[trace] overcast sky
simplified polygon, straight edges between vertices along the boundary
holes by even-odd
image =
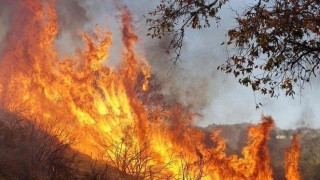
[[[256,94],[256,100],[264,105],[258,110],[255,109],[255,101],[254,94],[250,88],[242,87],[233,76],[229,76],[215,70],[217,66],[223,63],[227,59],[226,47],[220,45],[223,40],[228,29],[234,25],[233,17],[236,15],[230,9],[241,10],[248,1],[235,0],[225,6],[221,13],[222,19],[219,24],[218,28],[214,27],[204,30],[188,31],[185,40],[185,44],[182,57],[184,61],[181,65],[181,69],[176,69],[168,73],[171,64],[168,61],[168,56],[164,55],[164,41],[153,40],[146,36],[146,28],[144,15],[150,10],[155,7],[159,0],[124,0],[122,1],[116,1],[127,5],[132,12],[134,19],[134,24],[136,31],[140,38],[140,41],[138,46],[139,52],[145,55],[152,66],[152,69],[163,83],[164,91],[168,98],[177,99],[182,103],[188,105],[193,105],[192,109],[203,115],[197,123],[202,126],[214,123],[221,124],[225,124],[247,122],[259,122],[261,115],[271,115],[276,122],[276,125],[281,128],[295,128],[301,126],[315,127],[320,128],[320,103],[318,97],[320,88],[319,84],[319,80],[314,80],[311,85],[307,85],[300,96],[299,94],[293,99],[282,96],[278,99],[270,99],[269,97]],[[97,23],[103,25],[107,23],[113,34],[113,38],[114,46],[111,50],[111,63],[115,63],[119,58],[121,44],[119,30],[119,22],[116,17],[120,14],[115,9],[113,2],[117,0],[95,0],[93,1],[81,1],[79,9],[73,11],[74,4],[70,3],[69,6],[61,5],[61,12],[67,15],[72,13],[77,20],[72,20],[68,21],[68,18],[64,18],[66,27],[72,27],[73,24],[82,20],[91,24]],[[66,31],[60,34],[59,39],[57,43],[74,43],[70,40],[64,41],[60,39],[74,39],[69,37]],[[4,17],[0,17],[0,23],[5,24],[6,20]],[[4,33],[4,30],[0,30],[0,40]],[[61,52],[68,53],[68,49],[64,48]],[[83,25],[84,29],[88,26],[85,22]],[[85,10],[83,13],[81,7]],[[67,1],[72,2],[77,0]]]

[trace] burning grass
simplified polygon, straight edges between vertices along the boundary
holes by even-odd
[[[145,59],[135,51],[135,44],[138,39],[137,35],[133,31],[131,15],[126,7],[120,7],[122,24],[121,28],[123,47],[120,66],[114,70],[103,64],[108,59],[112,33],[99,27],[92,33],[82,33],[81,36],[86,46],[85,50],[78,50],[75,56],[59,59],[54,44],[58,31],[57,14],[54,1],[29,0],[9,1],[12,8],[12,27],[7,37],[0,66],[0,104],[6,111],[13,112],[24,109],[18,113],[22,117],[32,120],[37,126],[45,128],[47,123],[57,119],[54,130],[46,132],[63,144],[66,134],[60,134],[59,128],[68,131],[68,137],[78,139],[79,143],[69,144],[71,148],[100,162],[104,162],[134,179],[259,179],[264,180],[273,178],[267,144],[269,133],[273,126],[273,120],[269,117],[263,117],[261,124],[249,128],[249,135],[246,147],[243,148],[242,156],[233,155],[229,156],[225,153],[225,141],[219,136],[219,132],[213,132],[210,139],[216,145],[210,148],[204,143],[205,135],[202,131],[193,126],[194,114],[178,104],[168,105],[160,99],[142,98],[154,93],[150,82],[151,74],[151,69]]]

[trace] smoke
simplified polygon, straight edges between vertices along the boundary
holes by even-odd
[[[85,29],[85,27],[89,21],[86,10],[82,5],[81,1],[77,0],[70,0],[66,1],[57,1],[56,7],[58,12],[59,32],[56,42],[57,47],[61,55],[70,54],[76,49],[82,47],[81,39],[77,33],[74,33],[82,29]],[[0,3],[0,24],[2,25],[0,31],[0,52],[4,46],[5,42],[5,38],[11,27],[10,13],[14,13],[16,12],[11,12],[10,5],[17,2],[9,2],[5,0],[1,0]]]
[[[81,30],[85,30],[93,29],[96,23],[103,27],[107,26],[113,34],[113,45],[110,50],[110,58],[107,63],[116,65],[120,61],[121,39],[119,30],[120,26],[118,15],[120,15],[116,8],[117,4],[125,3],[133,14],[135,30],[140,39],[137,46],[137,50],[146,57],[152,67],[152,71],[163,86],[162,91],[168,103],[174,103],[178,102],[191,109],[191,111],[199,113],[203,115],[197,122],[199,125],[204,126],[214,123],[219,124],[225,124],[247,122],[258,122],[262,114],[273,116],[277,125],[281,128],[293,128],[302,126],[319,127],[318,119],[320,118],[315,112],[319,112],[320,108],[319,102],[315,98],[320,87],[318,81],[313,81],[313,88],[308,87],[303,91],[302,98],[289,99],[283,96],[278,99],[273,99],[253,93],[250,88],[243,87],[237,83],[237,80],[216,70],[217,66],[223,63],[227,58],[227,54],[226,47],[219,44],[226,39],[225,35],[228,29],[234,26],[234,19],[235,15],[231,9],[239,9],[244,8],[246,3],[250,2],[250,0],[245,2],[230,2],[221,12],[222,19],[219,24],[218,28],[214,27],[207,29],[186,32],[185,44],[183,50],[183,62],[177,67],[172,70],[172,64],[169,60],[171,55],[165,53],[165,48],[169,42],[169,37],[159,40],[146,37],[147,31],[147,25],[144,17],[148,11],[154,9],[159,2],[156,0],[141,0],[137,1],[127,0],[120,1],[108,0],[83,1],[79,0],[69,0],[67,1],[57,1],[57,6],[59,25],[59,33],[56,42],[56,46],[61,56],[72,53],[76,48],[82,48],[83,43],[77,33]],[[4,26],[0,30],[0,51],[5,43],[5,35],[9,32],[10,26],[10,9],[5,1],[0,1],[0,23]],[[263,103],[263,107],[259,110],[255,110],[255,100]]]
[[[186,33],[185,42],[182,55],[183,62],[179,63],[176,67],[172,66],[171,55],[165,53],[165,49],[168,45],[170,41],[170,37],[165,37],[161,40],[145,37],[148,28],[143,17],[150,10],[156,7],[159,1],[151,1],[154,3],[147,3],[142,1],[143,4],[147,4],[150,6],[137,6],[137,3],[130,2],[126,2],[137,19],[138,33],[142,39],[146,56],[152,68],[152,71],[163,86],[162,92],[165,98],[168,103],[180,103],[187,107],[192,111],[204,115],[198,119],[198,124],[205,125],[213,123],[219,123],[215,117],[209,114],[212,110],[207,108],[214,102],[216,102],[216,97],[222,94],[225,88],[224,87],[226,76],[216,70],[217,66],[221,64],[223,58],[225,58],[225,49],[219,45],[225,38],[223,30],[217,29],[205,29],[194,31],[189,31]],[[228,112],[224,110],[219,112],[225,114]],[[252,110],[254,109],[254,101],[253,101]]]
[[[2,53],[2,52],[5,42],[4,43],[6,35],[9,31],[10,25],[9,12],[10,7],[9,6],[6,2],[7,1],[0,1],[0,24],[2,25],[0,29],[0,58]],[[1,62],[1,58],[0,60]]]
[[[84,6],[83,1],[77,0],[68,0],[66,1],[57,1],[56,7],[58,15],[59,31],[58,36],[56,42],[56,46],[58,50],[60,56],[72,54],[75,50],[79,48],[83,48],[83,43],[79,35],[80,30],[88,28],[90,23],[86,8]]]
[[[72,44],[82,44],[78,36],[73,33],[78,29],[89,28],[96,23],[104,27],[106,23],[113,35],[113,44],[110,50],[109,64],[116,65],[120,60],[119,54],[122,47],[119,30],[120,26],[117,7],[122,4],[127,5],[133,14],[135,30],[140,39],[137,48],[138,52],[146,57],[152,68],[152,72],[156,75],[156,79],[162,84],[162,89],[166,102],[172,104],[179,103],[190,109],[191,111],[203,114],[203,109],[209,105],[215,94],[216,86],[211,80],[219,76],[215,71],[216,68],[213,59],[215,58],[213,53],[207,53],[214,48],[214,44],[209,46],[201,42],[206,39],[197,38],[195,43],[191,36],[186,36],[186,45],[184,49],[183,59],[187,60],[172,70],[172,62],[169,61],[170,55],[165,53],[165,48],[170,40],[166,38],[159,40],[153,39],[146,37],[147,31],[147,27],[145,15],[157,5],[159,1],[141,0],[139,3],[127,0],[122,1],[106,0],[104,1],[98,0],[94,2],[86,2],[74,0],[71,1],[61,1],[57,4],[60,30],[57,45],[61,54],[70,54],[75,48]],[[209,34],[212,32],[204,30],[204,33]]]
[[[257,123],[262,115],[270,115],[274,117],[277,126],[285,129],[301,127],[302,126],[319,128],[319,117],[315,112],[319,112],[320,105],[316,98],[320,83],[316,81],[312,81],[312,88],[306,86],[304,90],[293,99],[289,97],[282,96],[278,99],[274,99],[255,93],[249,88],[241,86],[235,78],[231,75],[227,75],[216,70],[217,66],[221,65],[228,58],[227,47],[219,45],[226,39],[227,30],[235,26],[235,15],[234,10],[240,13],[253,1],[233,1],[224,6],[221,12],[222,19],[217,27],[213,27],[209,29],[190,31],[186,33],[185,43],[183,51],[183,61],[177,69],[170,70],[172,63],[169,62],[170,57],[164,50],[170,39],[155,40],[145,36],[147,27],[142,17],[147,14],[148,10],[154,9],[159,1],[148,1],[140,0],[139,3],[128,1],[124,1],[130,8],[137,20],[137,31],[143,42],[146,56],[152,67],[152,70],[163,85],[163,91],[168,102],[179,102],[189,107],[194,111],[204,115],[198,120],[198,125],[205,126],[213,123],[222,124],[229,124],[246,122]],[[259,109],[255,110],[255,102],[260,102],[264,105]],[[141,7],[139,4],[145,4]]]
[[[172,104],[179,103],[187,107],[192,111],[202,114],[202,110],[208,105],[213,97],[215,89],[214,84],[211,82],[214,76],[216,76],[213,58],[214,58],[213,54],[206,52],[214,47],[213,45],[201,44],[201,38],[193,39],[187,35],[186,39],[186,43],[183,50],[184,52],[182,59],[186,61],[181,63],[178,66],[174,67],[171,60],[171,55],[167,54],[165,51],[170,41],[170,37],[165,37],[162,39],[151,39],[150,37],[146,37],[148,26],[145,21],[148,11],[152,10],[160,1],[152,1],[142,0],[138,3],[126,0],[128,1],[122,1],[127,5],[134,15],[136,31],[140,38],[139,51],[146,56],[152,68],[152,73],[155,74],[156,78],[162,85],[162,92],[164,95],[166,102]],[[211,33],[205,30],[200,33]],[[144,7],[140,5],[144,3]]]

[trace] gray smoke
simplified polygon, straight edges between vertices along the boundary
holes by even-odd
[[[6,1],[0,1],[0,22],[1,26],[0,31],[0,58],[1,56],[2,52],[5,42],[5,38],[8,32],[9,32],[10,26],[10,8]],[[1,62],[1,58],[0,60]]]
[[[145,0],[133,1],[122,1],[127,4],[137,19],[137,31],[142,39],[147,57],[155,73],[163,83],[164,87],[164,92],[169,100],[177,101],[187,106],[191,106],[191,109],[204,115],[198,122],[199,125],[204,126],[214,123],[225,124],[247,122],[257,123],[262,115],[272,115],[276,122],[276,125],[282,128],[294,128],[303,126],[316,128],[320,128],[319,117],[320,105],[316,97],[320,87],[319,80],[313,80],[311,86],[307,85],[304,90],[293,99],[284,95],[277,99],[272,99],[254,92],[249,88],[244,87],[238,84],[237,80],[231,75],[227,75],[216,70],[217,66],[222,64],[227,59],[228,55],[226,47],[219,44],[226,39],[225,35],[228,29],[232,28],[235,24],[234,17],[236,17],[235,10],[240,13],[249,4],[253,2],[252,0],[242,1],[233,1],[229,3],[222,9],[221,14],[223,18],[220,22],[218,28],[213,25],[211,29],[191,31],[187,32],[183,54],[183,61],[181,65],[181,69],[177,68],[173,70],[169,71],[172,64],[168,61],[169,57],[164,51],[165,47],[168,43],[168,39],[154,40],[144,37],[147,27],[142,16],[146,15],[147,11],[153,9],[159,1],[149,1]],[[260,102],[264,105],[258,110],[255,109],[255,101]]]
[[[139,36],[140,40],[137,46],[140,53],[146,56],[152,67],[152,72],[156,74],[157,79],[162,83],[164,93],[168,102],[179,102],[188,107],[193,111],[204,115],[196,121],[200,126],[205,126],[212,123],[225,124],[247,122],[258,122],[262,114],[274,116],[273,117],[280,128],[294,128],[302,126],[315,127],[320,128],[319,118],[320,106],[317,96],[320,86],[319,80],[316,79],[312,81],[312,87],[307,86],[301,95],[301,99],[298,94],[295,99],[287,98],[282,96],[278,99],[273,99],[253,93],[251,89],[239,85],[234,77],[227,75],[216,70],[217,66],[222,64],[227,58],[227,50],[225,46],[221,46],[220,43],[226,39],[225,35],[228,29],[234,26],[234,22],[233,17],[236,16],[232,9],[240,10],[253,0],[241,1],[233,1],[225,6],[221,13],[222,18],[217,29],[214,25],[209,29],[192,31],[188,31],[186,37],[183,52],[183,61],[179,67],[171,70],[172,64],[169,60],[171,56],[165,53],[165,48],[169,41],[168,37],[161,40],[152,39],[146,36],[147,32],[147,27],[144,16],[150,10],[154,9],[160,0],[125,0],[121,1],[111,0],[98,0],[92,1],[70,0],[58,1],[57,5],[59,22],[60,29],[58,39],[56,43],[61,55],[69,54],[77,48],[82,48],[83,43],[79,37],[75,32],[82,30],[86,31],[94,28],[96,23],[103,27],[107,26],[113,34],[113,45],[110,50],[110,58],[108,63],[115,65],[121,58],[121,39],[119,31],[120,26],[119,17],[119,13],[116,9],[117,4],[125,3],[131,11],[134,17],[134,25]],[[10,27],[9,14],[8,8],[0,0],[0,24],[4,24],[4,28],[0,28],[0,48],[4,44],[3,40]],[[255,111],[255,99],[263,104],[261,109]]]
[[[86,29],[90,24],[89,18],[87,15],[87,11],[84,6],[83,1],[77,0],[69,0],[65,1],[57,1],[56,7],[58,15],[58,19],[59,29],[58,36],[56,40],[56,46],[58,50],[60,56],[69,55],[76,51],[75,50],[79,48],[83,48],[83,44],[82,40],[79,35],[80,31]]]

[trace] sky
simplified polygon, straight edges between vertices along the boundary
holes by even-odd
[[[181,65],[183,70],[178,69],[168,72],[170,64],[167,63],[167,57],[163,57],[163,52],[146,53],[154,71],[164,80],[168,96],[172,94],[180,96],[180,101],[186,104],[194,103],[194,110],[203,115],[198,119],[197,124],[201,126],[205,126],[213,123],[220,124],[231,124],[245,122],[258,123],[262,115],[269,115],[273,117],[277,126],[281,128],[288,129],[300,127],[307,127],[320,128],[320,109],[320,101],[316,98],[320,97],[320,83],[319,79],[315,79],[293,98],[282,95],[278,98],[272,98],[255,93],[249,88],[241,86],[235,78],[231,75],[227,75],[216,70],[217,66],[221,65],[227,58],[227,51],[226,46],[221,46],[221,42],[226,39],[226,34],[228,29],[234,26],[235,22],[233,18],[237,15],[232,10],[242,11],[251,1],[236,0],[229,3],[222,9],[221,14],[222,19],[219,23],[219,26],[213,26],[212,28],[203,30],[192,30],[187,32],[182,57],[184,61]],[[153,49],[160,51],[154,40],[143,36],[146,28],[143,16],[160,1],[138,0],[134,1],[128,0],[123,2],[128,5],[134,16],[137,22],[136,28],[143,41],[144,46],[148,49]],[[257,110],[255,108],[255,100],[264,104],[261,108]]]
[[[277,99],[255,93],[249,88],[241,86],[235,78],[231,75],[227,75],[216,70],[227,58],[227,47],[219,44],[226,39],[227,30],[235,25],[233,17],[236,16],[232,9],[240,11],[251,1],[235,0],[229,3],[222,9],[221,14],[222,19],[217,26],[215,25],[208,29],[187,31],[183,49],[182,63],[179,67],[169,71],[172,64],[168,61],[169,55],[165,54],[164,49],[168,41],[168,37],[160,40],[150,38],[146,36],[147,32],[147,27],[144,16],[158,4],[160,0],[95,0],[89,1],[70,0],[66,1],[58,1],[57,5],[61,30],[56,43],[61,55],[72,53],[74,49],[74,44],[81,48],[81,39],[74,33],[80,29],[89,30],[96,23],[103,27],[107,26],[113,34],[113,46],[110,51],[111,56],[107,63],[116,66],[119,58],[121,43],[119,28],[120,27],[119,18],[120,13],[116,10],[115,3],[127,5],[134,18],[134,26],[139,38],[139,42],[137,46],[139,53],[145,56],[151,65],[152,69],[163,86],[163,91],[168,101],[177,101],[189,107],[193,111],[202,115],[197,119],[196,124],[200,126],[206,126],[210,124],[230,124],[246,122],[258,123],[262,115],[269,115],[273,117],[277,126],[284,129],[289,129],[303,126],[316,128],[320,128],[320,107],[320,103],[318,99],[320,90],[320,79],[314,79],[311,84],[307,84],[301,94],[297,94],[294,99],[283,95]],[[3,37],[9,28],[9,15],[5,9],[5,5],[0,1],[0,24],[6,25],[0,31],[0,51],[4,41]],[[257,110],[255,108],[255,100],[264,104],[261,108]]]

